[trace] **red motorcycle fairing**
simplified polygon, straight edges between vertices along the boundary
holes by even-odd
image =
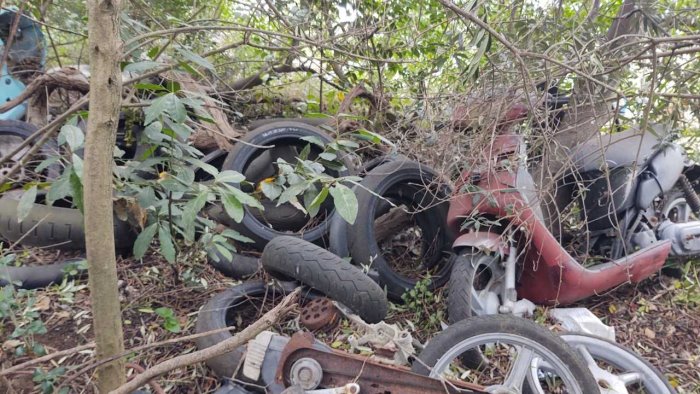
[[[451,201],[448,213],[448,224],[457,234],[462,233],[454,243],[455,250],[465,246],[476,247],[481,246],[491,250],[508,250],[507,240],[493,232],[463,233],[460,229],[465,219],[473,215],[504,219],[508,225],[520,231],[525,241],[519,245],[520,254],[519,261],[522,270],[516,285],[519,297],[541,304],[558,305],[569,304],[593,295],[599,294],[627,282],[636,283],[650,276],[662,267],[671,249],[671,241],[658,242],[618,260],[585,268],[566,251],[524,200],[516,188],[516,171],[493,168],[495,162],[487,159],[514,153],[522,138],[517,135],[499,135],[494,140],[486,161],[488,168],[480,173],[466,171],[462,175],[461,180]],[[476,186],[469,191],[464,190],[467,183]],[[495,247],[495,235],[500,239],[500,245]]]

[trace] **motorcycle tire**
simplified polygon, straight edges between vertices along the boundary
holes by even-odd
[[[658,394],[676,394],[677,392],[671,385],[665,376],[655,367],[646,360],[631,350],[621,345],[603,338],[587,334],[575,333],[564,333],[559,335],[566,343],[575,348],[583,355],[583,359],[593,364],[594,369],[603,367],[598,366],[597,361],[603,361],[605,364],[625,373],[625,374],[637,372],[639,382],[630,382],[620,381],[626,386],[630,384],[636,385],[641,384],[643,392]],[[610,387],[611,392],[621,391],[622,387]]]
[[[261,264],[259,258],[236,253],[232,253],[233,257],[229,259],[222,255],[217,249],[211,252],[216,255],[218,261],[210,256],[208,258],[208,262],[218,271],[224,275],[233,279],[242,280],[253,276],[259,272],[261,268]]]
[[[495,281],[501,280],[495,276],[503,276],[493,271],[487,271],[494,263],[498,264],[497,258],[482,252],[475,251],[471,253],[462,253],[456,257],[452,270],[448,286],[448,318],[450,323],[455,323],[470,317],[491,314],[498,314],[497,310],[489,310],[476,304],[474,298],[476,291],[483,290],[492,286]],[[501,296],[499,291],[497,295]]]
[[[449,362],[459,357],[461,351],[476,350],[470,347],[469,341],[476,343],[480,339],[508,344],[507,340],[526,345],[553,368],[557,368],[562,377],[567,377],[566,382],[572,385],[566,387],[571,392],[582,394],[600,393],[600,389],[581,356],[561,339],[543,327],[528,320],[510,315],[493,315],[471,318],[452,325],[438,334],[429,341],[412,366],[412,371],[422,375],[439,378],[444,367],[449,367]],[[524,392],[531,388],[531,382],[522,382]]]
[[[65,268],[83,259],[70,259],[46,265],[35,265],[15,267],[13,266],[4,266],[0,267],[0,287],[11,285],[24,289],[33,289],[42,288],[54,284],[60,283],[66,274]]]
[[[381,201],[387,199],[419,209],[413,216],[416,226],[421,229],[422,247],[422,268],[434,269],[430,287],[434,289],[443,286],[449,278],[452,260],[449,254],[452,244],[452,236],[446,224],[446,220],[450,190],[447,186],[427,187],[440,179],[432,169],[415,162],[403,160],[396,160],[379,166],[370,171],[355,190],[359,206],[364,208],[358,213],[356,221],[348,230],[348,247],[354,264],[369,264],[378,271],[381,285],[387,288],[388,295],[393,300],[400,301],[403,294],[414,287],[418,280],[396,272],[381,252],[380,246],[376,240],[374,224]]]
[[[198,334],[229,327],[235,325],[237,317],[246,312],[245,308],[250,307],[258,309],[258,318],[265,312],[261,310],[266,300],[277,301],[296,287],[296,283],[281,283],[277,285],[269,285],[262,281],[249,281],[232,287],[216,295],[211,299],[200,309],[197,319],[195,330]],[[232,351],[210,359],[205,362],[219,378],[235,378],[235,374],[244,360],[246,345],[237,348]],[[239,330],[222,331],[195,339],[196,347],[200,350],[210,347],[230,338],[245,327],[237,327]]]
[[[264,119],[259,119],[251,121],[247,126],[248,130],[254,131],[259,128],[270,124],[282,122],[295,122],[300,123],[311,126],[316,127],[329,124],[334,124],[335,120],[332,118],[266,118]]]
[[[280,276],[285,279],[294,279],[308,286],[345,305],[367,322],[376,323],[383,320],[386,316],[388,309],[388,302],[382,289],[361,270],[328,251],[307,241],[292,236],[280,236],[269,242],[265,248],[261,258],[264,269],[273,275]]]
[[[340,215],[335,215],[332,219],[329,227],[328,246],[329,250],[335,254],[343,258],[350,257],[350,252],[348,244],[348,231],[349,225]],[[379,166],[395,160],[408,160],[405,156],[398,154],[396,155],[388,155],[375,158],[363,164],[358,171],[358,176],[363,177],[367,175],[370,171]],[[383,206],[377,208],[377,217],[386,213],[392,206],[383,200],[379,203]]]
[[[251,162],[264,151],[257,146],[264,146],[288,144],[292,142],[299,142],[302,137],[315,137],[326,143],[330,143],[332,138],[318,129],[302,123],[285,121],[270,124],[260,127],[246,135],[241,142],[237,143],[229,153],[223,165],[223,170],[233,170],[242,174],[246,173]],[[260,220],[249,206],[244,206],[245,213],[241,223],[236,223],[232,220],[226,220],[227,225],[254,240],[256,246],[260,251],[272,239],[281,235],[294,235],[311,242],[319,242],[327,235],[331,220],[335,213],[334,209],[330,206],[321,220],[310,228],[306,228],[307,220],[301,227],[297,226],[294,230],[278,230],[269,226]],[[344,176],[350,174],[349,170],[330,173],[334,176]],[[352,168],[351,160],[346,158],[342,161],[348,169]],[[266,217],[268,222],[275,217],[274,210],[269,218],[265,212],[261,213]],[[241,184],[232,184],[237,188],[241,188]]]
[[[0,137],[6,136],[15,137],[24,141],[39,129],[35,126],[26,122],[14,120],[0,120]],[[55,156],[58,151],[58,147],[53,139],[49,139],[39,150],[35,163],[37,164],[46,158]],[[60,174],[60,166],[57,164],[52,164],[44,171],[44,175],[49,179],[56,179]],[[4,164],[0,169],[0,176],[4,176],[14,164],[11,160],[10,162]],[[11,143],[7,146],[0,144],[2,151],[0,151],[0,158],[4,154],[9,154],[14,148]],[[31,164],[24,167],[30,169],[36,166]],[[33,144],[24,149],[29,150]],[[22,158],[16,157],[17,161]]]
[[[0,236],[6,240],[14,243],[18,241],[23,245],[37,247],[53,247],[64,250],[83,250],[85,246],[85,232],[83,215],[78,209],[70,208],[67,203],[63,206],[56,205],[52,206],[46,205],[43,200],[46,194],[38,193],[37,200],[32,206],[27,216],[22,222],[18,222],[17,209],[23,191],[6,192],[0,200]],[[131,250],[136,234],[128,223],[114,217],[115,249],[126,252]],[[61,200],[54,203],[61,204]]]

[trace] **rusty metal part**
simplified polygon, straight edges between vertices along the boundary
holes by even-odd
[[[313,334],[304,331],[294,334],[282,352],[275,378],[278,384],[291,385],[290,376],[291,369],[295,362],[303,358],[313,359],[320,364],[323,370],[323,375],[320,387],[338,387],[351,382],[359,384],[362,394],[434,394],[457,393],[485,393],[483,386],[476,385],[463,382],[446,382],[413,373],[406,368],[389,366],[378,363],[365,356],[360,356],[339,351],[325,352],[311,348],[315,341]]]
[[[300,315],[300,322],[311,331],[323,330],[326,331],[332,330],[338,323],[340,318],[339,312],[332,301],[328,298],[323,297],[312,300],[302,308]]]

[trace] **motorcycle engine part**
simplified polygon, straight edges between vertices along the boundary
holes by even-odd
[[[270,331],[263,331],[247,344],[246,356],[244,361],[242,373],[247,378],[253,381],[259,381],[262,366],[267,350],[272,339],[275,334]]]
[[[306,304],[302,309],[300,315],[300,323],[310,330],[313,331],[319,330],[330,331],[339,323],[339,312],[330,298],[322,297],[313,300]]]
[[[656,197],[672,189],[683,172],[685,160],[685,152],[681,146],[674,144],[670,144],[656,153],[650,161],[648,167],[639,175],[639,184],[636,191],[636,204],[638,209],[645,209],[650,206]]]
[[[534,322],[510,315],[494,315],[467,319],[452,325],[430,340],[413,365],[413,371],[435,378],[455,376],[452,368],[463,364],[462,356],[485,349],[491,349],[483,354],[487,361],[469,370],[467,375],[470,382],[476,383],[483,382],[489,385],[483,389],[488,392],[505,393],[520,393],[529,388],[536,392],[567,392],[571,394],[589,394],[599,392],[598,385],[584,361],[578,353],[550,331]],[[557,391],[544,391],[542,384]],[[549,387],[549,382],[557,387]]]
[[[348,341],[353,349],[361,349],[361,346],[368,344],[374,349],[377,356],[383,358],[388,364],[401,365],[408,365],[408,361],[415,353],[412,336],[408,330],[402,330],[395,324],[388,324],[384,322],[369,324],[362,320],[361,318],[339,304],[338,308],[350,322],[356,326],[362,334],[359,338],[354,335],[348,336]]]
[[[689,180],[685,175],[680,175],[679,182],[684,193],[686,198],[687,204],[691,207],[692,211],[698,215],[700,215],[700,198],[693,188]]]
[[[293,385],[297,385],[306,390],[311,390],[317,388],[320,384],[323,377],[323,371],[321,365],[315,360],[311,358],[302,358],[295,361],[291,367],[290,372],[290,380]]]
[[[636,353],[616,343],[596,336],[573,333],[564,333],[559,336],[579,352],[587,363],[594,376],[601,386],[600,392],[604,394],[619,394],[628,392],[628,386],[640,389],[640,391],[657,394],[675,394],[676,390],[672,387],[662,373]],[[611,367],[620,372],[614,373],[599,366],[600,361],[604,362],[607,367]]]
[[[338,387],[350,383],[358,384],[363,394],[378,394],[391,393],[414,394],[476,393],[484,393],[483,387],[463,382],[458,382],[454,385],[446,384],[442,381],[417,374],[403,368],[389,366],[378,363],[367,357],[336,351],[328,352],[317,349],[316,342],[312,334],[307,332],[299,332],[294,334],[285,347],[281,354],[275,376],[275,384],[288,386],[291,382],[291,367],[300,359],[309,358],[314,360],[322,367],[323,375],[320,387]]]
[[[360,394],[360,388],[358,384],[354,383],[349,383],[342,387],[332,388],[313,390],[305,390],[297,385],[289,387],[280,394]]]
[[[602,230],[616,227],[618,215],[633,206],[636,187],[636,170],[632,167],[622,167],[613,169],[608,172],[596,171],[583,174],[583,185],[588,190],[583,197],[583,218],[586,222],[590,231]]]
[[[694,221],[683,223],[674,223],[669,220],[665,220],[659,227],[659,235],[661,240],[671,240],[672,244],[672,254],[679,256],[692,256],[700,254],[700,221]]]
[[[587,308],[553,308],[549,310],[549,316],[556,321],[561,324],[564,329],[571,332],[595,335],[613,341],[615,340],[615,328],[611,326],[606,325]]]

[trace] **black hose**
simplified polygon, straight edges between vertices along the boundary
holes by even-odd
[[[82,259],[71,259],[47,265],[34,266],[8,267],[0,267],[0,286],[15,285],[20,288],[27,289],[34,289],[44,287],[56,283],[60,283],[66,274],[65,269],[72,264],[82,261]]]

